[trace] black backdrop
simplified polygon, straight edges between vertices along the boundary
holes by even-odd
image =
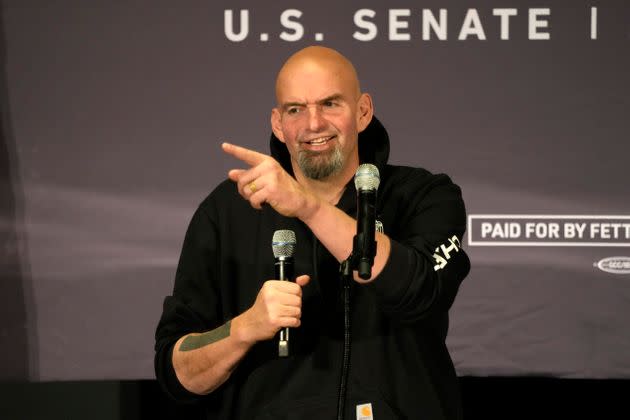
[[[627,418],[630,413],[626,402],[630,384],[627,380],[609,380],[512,377],[461,377],[460,382],[462,388],[465,419],[472,420],[597,418],[602,420]],[[95,382],[48,382],[24,384],[0,384],[0,418],[10,420],[76,420],[88,418],[95,420],[171,420],[199,418],[199,410],[193,406],[179,406],[165,398],[154,381],[99,381]]]

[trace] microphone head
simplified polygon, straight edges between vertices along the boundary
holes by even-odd
[[[373,190],[377,190],[380,183],[380,177],[378,169],[375,165],[371,164],[361,164],[358,168],[356,172],[354,177],[355,187],[357,191]]]
[[[296,242],[296,238],[295,233],[291,230],[278,230],[274,232],[272,240],[272,247],[273,253],[275,258],[284,257],[292,257],[294,253]]]

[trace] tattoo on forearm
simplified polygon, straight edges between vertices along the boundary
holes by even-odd
[[[228,321],[223,325],[213,330],[201,334],[189,335],[183,340],[179,348],[180,351],[189,351],[201,348],[207,345],[214,343],[223,339],[230,335],[230,329],[231,321]]]

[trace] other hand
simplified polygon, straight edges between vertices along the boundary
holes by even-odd
[[[288,217],[301,217],[305,215],[316,201],[316,197],[311,193],[307,192],[294,178],[285,171],[277,161],[270,156],[245,148],[227,143],[223,143],[222,147],[225,152],[250,165],[250,169],[233,169],[229,171],[228,177],[237,183],[239,193],[245,199],[256,209],[260,209],[263,203],[268,203],[279,213]]]
[[[266,281],[263,285],[257,296],[255,303],[239,317],[239,324],[242,340],[249,342],[254,342],[271,339],[281,328],[288,327],[295,328],[301,326],[302,304],[302,288],[311,280],[308,275],[298,276],[295,282],[272,280]]]

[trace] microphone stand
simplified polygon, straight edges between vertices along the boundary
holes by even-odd
[[[344,314],[344,341],[342,367],[339,389],[337,412],[337,420],[344,420],[345,414],[345,403],[347,388],[348,375],[350,367],[351,339],[350,293],[350,289],[354,271],[358,270],[361,278],[368,279],[371,277],[371,265],[367,264],[360,256],[366,254],[361,251],[362,247],[367,247],[369,253],[376,254],[376,240],[371,244],[365,242],[368,242],[362,234],[354,236],[353,243],[353,250],[349,257],[340,264],[340,274],[343,290]]]
[[[343,288],[344,310],[344,341],[342,367],[339,389],[337,412],[337,420],[344,420],[345,414],[345,403],[350,365],[351,339],[350,288],[352,283],[354,270],[358,272],[359,277],[366,280],[371,277],[372,267],[376,253],[375,228],[375,213],[376,193],[380,180],[378,170],[375,165],[366,164],[359,166],[355,175],[355,187],[362,198],[357,197],[357,233],[353,238],[353,248],[349,257],[340,264],[340,277]]]
[[[340,276],[343,288],[344,316],[344,342],[342,368],[339,389],[337,412],[337,420],[344,420],[345,402],[347,387],[347,382],[350,363],[351,339],[350,328],[351,330],[350,313],[350,288],[353,272],[353,267],[355,259],[352,254],[340,264]]]

